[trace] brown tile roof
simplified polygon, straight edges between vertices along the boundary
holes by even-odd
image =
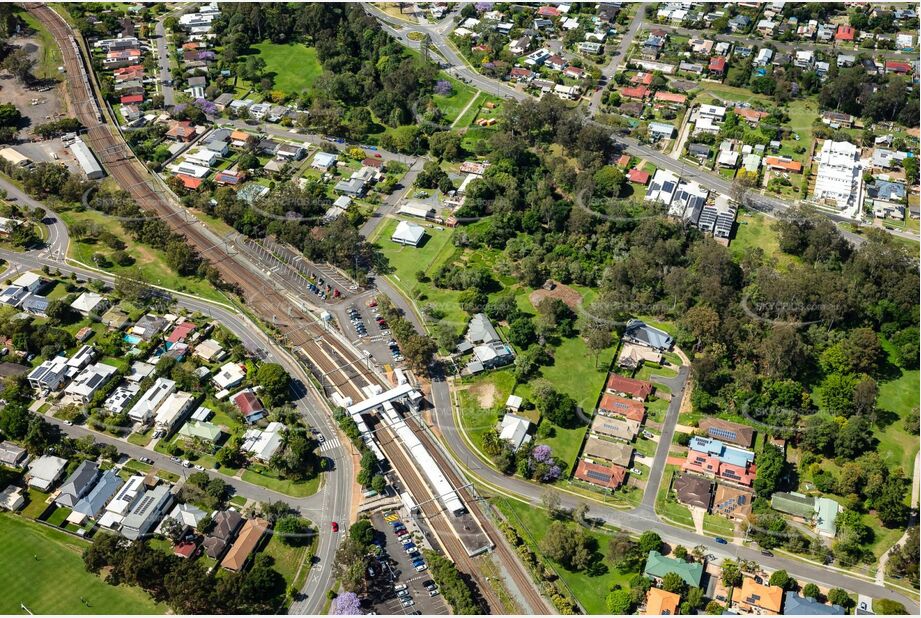
[[[254,518],[246,521],[236,541],[230,549],[222,561],[221,566],[226,569],[232,571],[239,571],[243,569],[249,557],[256,548],[265,533],[270,527],[269,521],[259,518]]]
[[[704,431],[710,437],[728,443],[740,446],[747,448],[751,447],[754,437],[754,428],[747,425],[742,424],[711,417],[707,417],[699,420],[699,428]]]
[[[645,408],[642,402],[613,395],[609,393],[605,393],[602,397],[601,401],[599,405],[599,409],[613,415],[621,416],[627,419],[642,423],[645,418]]]
[[[709,509],[712,496],[712,483],[707,479],[693,475],[686,474],[679,477],[675,480],[674,488],[679,502],[686,505],[699,507],[705,509]]]
[[[717,483],[715,495],[711,509],[711,513],[715,515],[720,515],[736,519],[743,520],[747,519],[751,512],[754,495],[752,491],[748,489],[726,484]]]
[[[619,466],[604,466],[584,461],[580,461],[575,473],[575,478],[595,485],[607,489],[617,489],[623,483],[626,476],[626,469]]]

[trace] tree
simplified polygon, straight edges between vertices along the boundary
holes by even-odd
[[[260,396],[267,405],[272,406],[278,406],[288,401],[290,397],[290,390],[291,380],[290,376],[287,372],[281,365],[274,363],[262,363],[256,371],[255,382],[261,387]]]
[[[721,567],[721,580],[726,588],[732,588],[740,586],[742,582],[742,573],[737,563],[731,560],[724,560]]]
[[[785,590],[794,590],[798,585],[795,579],[794,579],[784,570],[778,570],[771,574],[769,581],[769,586],[777,586],[782,588]]]
[[[835,444],[836,456],[848,459],[855,459],[861,455],[872,450],[873,438],[872,428],[868,419],[862,416],[852,416],[842,426],[837,436]],[[762,472],[759,468],[759,477]]]
[[[335,615],[362,615],[363,613],[361,606],[361,602],[357,594],[353,592],[346,592],[337,596],[335,600]]]
[[[299,547],[308,544],[312,533],[311,529],[307,520],[292,514],[281,516],[274,522],[274,531],[275,535],[280,535],[281,542],[287,545]]]
[[[893,576],[907,578],[917,588],[919,581],[919,562],[921,558],[919,550],[919,529],[916,525],[907,530],[907,537],[904,543],[890,551],[887,567],[888,573]]]
[[[906,484],[901,477],[890,476],[883,485],[880,494],[873,503],[881,522],[887,527],[892,528],[903,526],[907,522],[910,510],[905,503]]]
[[[908,615],[909,613],[903,604],[889,599],[874,599],[873,604],[873,611],[878,615]]]
[[[819,600],[821,596],[820,590],[816,584],[810,582],[803,587],[803,596],[809,598]]]
[[[22,119],[22,113],[11,103],[0,104],[0,127],[14,127],[18,126]]]
[[[529,316],[522,315],[512,320],[509,326],[508,337],[510,342],[518,348],[525,349],[536,340],[536,333],[533,322]]]
[[[656,533],[652,531],[643,532],[638,541],[638,547],[644,558],[651,551],[661,551],[663,543],[661,537]]]
[[[542,495],[542,502],[547,511],[548,515],[553,519],[557,518],[560,513],[561,500],[558,493],[548,487]]]
[[[632,613],[633,607],[631,596],[629,591],[621,588],[619,588],[609,593],[606,599],[606,606],[611,615],[628,615]]]
[[[829,603],[840,606],[846,609],[850,608],[852,606],[853,602],[846,590],[839,588],[833,588],[828,591],[826,596]]]
[[[7,55],[2,64],[3,68],[8,71],[21,82],[26,83],[30,81],[32,77],[32,71],[36,63],[29,52],[24,49],[17,49]]]
[[[434,132],[428,139],[430,151],[434,157],[451,161],[456,161],[463,157],[464,151],[461,145],[461,135],[453,131]]]
[[[611,346],[613,342],[613,338],[610,328],[598,320],[589,320],[582,330],[582,334],[585,340],[587,347],[593,355],[594,363],[594,367],[597,369],[600,352]]]
[[[705,610],[706,615],[722,615],[725,610],[724,606],[718,602],[714,600],[707,603]]]
[[[754,482],[753,486],[758,495],[767,497],[777,491],[785,466],[784,456],[781,450],[766,441],[756,459],[756,463],[758,470],[758,475]]]
[[[680,596],[684,595],[687,589],[687,584],[678,573],[670,572],[663,577],[661,587],[663,590],[677,594]]]
[[[350,527],[349,533],[349,537],[354,541],[361,544],[366,547],[372,544],[376,531],[370,521],[366,519],[360,519]]]

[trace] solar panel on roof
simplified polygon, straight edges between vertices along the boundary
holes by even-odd
[[[587,477],[603,482],[609,482],[611,478],[610,475],[605,474],[594,470],[589,470],[591,471],[587,471]]]

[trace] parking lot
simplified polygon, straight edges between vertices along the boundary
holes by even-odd
[[[384,535],[383,545],[390,558],[388,565],[392,581],[373,605],[373,611],[383,615],[447,615],[449,611],[444,600],[434,584],[427,568],[419,573],[413,563],[416,551],[420,553],[423,546],[423,535],[413,523],[403,519],[398,513],[374,513],[371,519],[374,527]],[[413,558],[403,548],[408,539],[417,547],[411,548]],[[408,534],[398,535],[393,524],[402,525]],[[434,597],[430,589],[436,589]]]
[[[379,364],[396,365],[404,360],[389,329],[389,324],[379,315],[373,295],[366,294],[355,298],[351,303],[344,303],[334,309],[341,327],[346,337],[363,349],[367,350]]]

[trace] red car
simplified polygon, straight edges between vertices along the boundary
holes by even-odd
[[[332,532],[336,533],[337,532],[339,531],[339,526],[337,522],[333,521],[331,524]]]

